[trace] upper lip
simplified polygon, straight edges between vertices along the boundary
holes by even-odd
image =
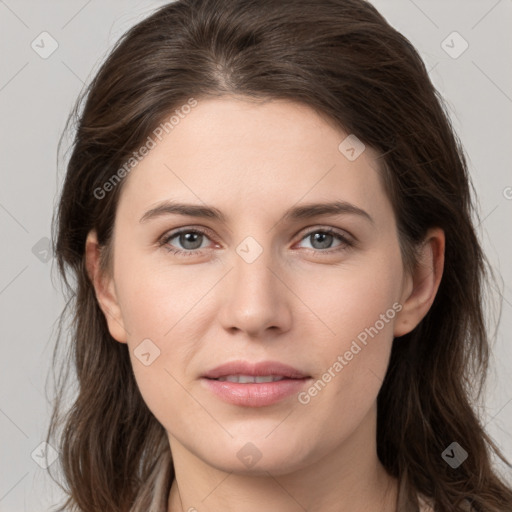
[[[265,361],[256,363],[252,363],[247,361],[231,361],[214,368],[205,373],[202,377],[213,379],[224,377],[231,375],[264,376],[281,376],[287,378],[303,379],[309,376],[299,370],[283,363],[271,361]]]

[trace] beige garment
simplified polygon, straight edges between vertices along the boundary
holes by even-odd
[[[151,503],[148,509],[148,512],[168,512],[168,497],[172,481],[168,481],[172,478],[169,469],[171,464],[170,451],[165,454],[162,455],[159,462],[155,468],[155,470],[158,474],[155,481]],[[420,508],[420,512],[434,512],[431,501],[425,497],[420,495],[418,497]]]
[[[434,512],[431,501],[426,499],[424,496],[420,495],[418,497],[420,509],[420,512]]]
[[[171,453],[168,448],[160,456],[149,479],[154,481],[154,486],[145,493],[140,498],[131,510],[131,512],[168,512],[168,498],[173,477],[171,469],[172,469]]]

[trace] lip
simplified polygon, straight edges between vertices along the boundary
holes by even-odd
[[[238,360],[240,361],[231,361],[216,367],[203,375],[202,378],[214,379],[231,375],[267,376],[282,376],[288,379],[302,379],[310,376],[288,365],[279,362],[271,361],[265,361],[254,363]]]
[[[261,407],[274,404],[293,394],[299,393],[311,379],[311,377],[292,367],[278,362],[268,361],[257,363],[251,363],[243,361],[232,361],[219,366],[209,371],[200,378],[203,386],[222,400],[235,405],[247,407]],[[255,376],[266,376],[270,375],[285,377],[281,380],[267,383],[235,383],[227,381],[218,381],[213,379],[237,374]]]

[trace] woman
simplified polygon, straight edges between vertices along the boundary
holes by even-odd
[[[117,45],[90,85],[81,111],[56,220],[55,247],[61,273],[72,272],[73,326],[70,348],[79,388],[69,411],[57,400],[48,439],[58,436],[68,498],[63,510],[140,511],[417,511],[511,511],[512,491],[491,467],[491,451],[500,455],[472,408],[472,392],[478,390],[487,365],[488,347],[482,300],[486,265],[472,222],[472,200],[464,153],[416,49],[365,0],[338,0],[181,0],[167,5],[131,29]]]

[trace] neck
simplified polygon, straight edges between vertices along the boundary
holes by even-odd
[[[216,512],[220,510],[227,512],[258,512],[262,510],[278,510],[282,512],[362,512],[370,510],[381,512],[396,512],[397,482],[385,470],[378,459],[376,449],[376,413],[374,409],[367,420],[361,424],[351,437],[312,464],[285,474],[274,474],[270,471],[256,474],[240,474],[216,468],[195,456],[173,437],[169,436],[175,471],[175,478],[170,491],[168,512]]]

